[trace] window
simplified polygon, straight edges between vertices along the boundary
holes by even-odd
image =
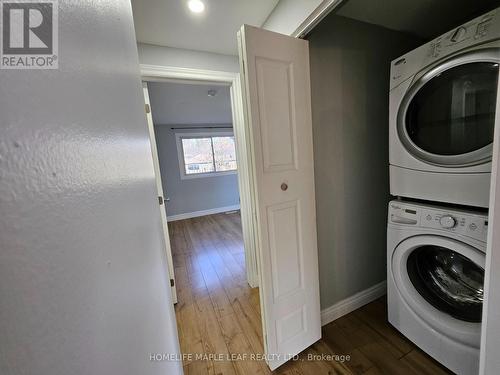
[[[236,173],[237,168],[236,157],[235,142],[233,133],[223,132],[215,132],[213,133],[196,133],[176,134],[177,145],[179,157],[179,162],[182,179]]]

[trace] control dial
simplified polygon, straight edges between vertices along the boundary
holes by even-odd
[[[451,38],[451,41],[454,42],[458,42],[462,40],[465,36],[467,33],[467,29],[464,27],[459,27],[453,34]]]
[[[457,223],[455,219],[451,216],[449,215],[445,215],[440,218],[440,224],[443,228],[450,229],[455,227]]]

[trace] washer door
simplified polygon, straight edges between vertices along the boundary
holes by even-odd
[[[417,291],[434,307],[458,319],[471,322],[481,322],[483,298],[484,270],[468,258],[455,251],[444,247],[433,245],[425,245],[414,249],[407,259],[407,269],[410,280]]]
[[[496,103],[498,75],[499,49],[485,49],[464,54],[454,58],[430,70],[415,81],[402,101],[398,115],[398,134],[406,149],[414,156],[426,163],[448,167],[457,167],[480,164],[491,160]]]
[[[395,284],[401,296],[413,312],[428,324],[443,334],[470,345],[479,346],[483,296],[485,255],[477,249],[466,244],[449,238],[431,235],[422,235],[408,238],[399,244],[393,253],[392,262],[392,272]]]

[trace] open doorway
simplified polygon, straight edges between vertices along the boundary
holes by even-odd
[[[167,259],[171,258],[170,277],[176,282],[173,291],[178,299],[175,308],[184,369],[196,372],[209,363],[219,373],[256,373],[266,370],[265,361],[233,360],[236,353],[254,354],[258,357],[264,355],[264,344],[254,240],[249,178],[248,173],[250,169],[245,159],[246,141],[243,127],[236,128],[242,112],[236,103],[239,93],[234,80],[195,80],[144,76],[146,109],[150,126],[153,154],[157,168],[159,194],[165,202],[161,207],[164,213]],[[210,353],[221,359],[206,358]]]
[[[149,82],[148,87],[161,175],[166,201],[165,206],[168,222],[174,222],[187,219],[232,211],[240,211],[239,198],[236,151],[231,111],[230,87],[213,84],[192,84],[180,82]]]

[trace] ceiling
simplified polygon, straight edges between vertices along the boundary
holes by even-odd
[[[228,124],[232,123],[232,116],[230,94],[230,87],[205,84],[191,84],[168,82],[149,82],[148,86],[154,125],[166,125],[221,124]],[[216,95],[212,97],[208,96],[208,90],[216,90]]]
[[[342,16],[400,31],[410,33],[423,39],[432,39],[465,22],[500,5],[500,0],[380,0],[375,2],[371,0],[347,0],[335,13]]]
[[[232,55],[238,55],[236,33],[243,23],[260,27],[265,21],[276,5],[279,0],[203,0],[205,4],[205,11],[201,14],[195,14],[190,12],[187,6],[187,0],[132,0],[132,5],[137,38],[137,42],[194,50],[211,52]]]

